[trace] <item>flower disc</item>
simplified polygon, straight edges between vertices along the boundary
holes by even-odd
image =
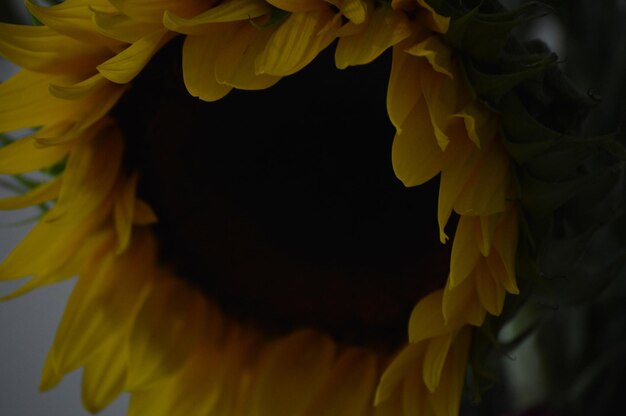
[[[436,182],[421,188],[407,188],[395,177],[389,157],[394,130],[385,112],[386,81],[390,63],[388,54],[371,64],[339,71],[334,66],[331,47],[306,68],[263,91],[235,91],[217,102],[204,102],[190,96],[184,87],[179,62],[180,42],[174,41],[155,57],[114,111],[127,137],[127,167],[140,171],[140,192],[156,211],[160,221],[156,227],[160,242],[162,261],[173,263],[180,276],[197,284],[230,314],[263,327],[271,333],[284,333],[302,327],[316,327],[343,341],[396,346],[404,341],[408,314],[420,298],[443,285],[448,272],[449,256],[447,247],[439,244],[436,217]]]

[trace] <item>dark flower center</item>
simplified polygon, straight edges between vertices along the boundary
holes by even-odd
[[[190,96],[183,85],[181,65],[181,38],[173,41],[157,54],[113,112],[126,136],[126,167],[140,172],[140,195],[152,205],[161,221],[153,228],[160,242],[161,260],[173,265],[180,276],[198,286],[230,316],[276,335],[302,326],[318,328],[345,342],[390,347],[405,341],[408,316],[418,300],[445,282],[449,260],[448,248],[439,244],[436,220],[436,180],[422,187],[406,189],[394,175],[390,155],[394,132],[386,113],[386,91],[390,62],[388,53],[371,64],[339,71],[334,67],[333,48],[328,48],[307,68],[264,91],[233,91],[221,100],[208,104]]]

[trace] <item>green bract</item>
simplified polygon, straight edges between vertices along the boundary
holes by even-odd
[[[493,345],[503,353],[509,350],[495,339],[497,331],[524,306],[549,305],[556,307],[571,304],[592,305],[599,295],[626,271],[626,150],[624,138],[617,132],[591,137],[581,136],[581,126],[591,107],[598,103],[590,94],[581,94],[562,73],[557,56],[540,41],[522,42],[512,34],[513,29],[545,15],[550,10],[538,2],[528,2],[516,10],[508,11],[496,1],[466,2],[450,0],[428,0],[429,4],[439,13],[451,17],[450,30],[443,38],[462,58],[465,77],[476,96],[501,115],[502,135],[507,151],[515,163],[515,178],[519,187],[524,215],[517,256],[517,266],[521,295],[515,299],[508,298],[503,316],[489,318],[483,326],[483,337],[474,337],[474,356],[484,356]],[[483,386],[496,378],[474,358],[472,372],[475,380],[473,396],[478,399]],[[519,330],[521,338],[530,330]],[[543,312],[554,311],[552,307],[544,308]]]

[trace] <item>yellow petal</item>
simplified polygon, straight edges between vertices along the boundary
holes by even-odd
[[[77,119],[76,125],[73,127],[79,132],[88,128],[103,120],[108,113],[128,89],[130,85],[119,85],[109,82],[95,91],[83,100],[72,100],[75,102],[81,102],[84,106],[82,113]]]
[[[128,362],[127,351],[125,347],[126,334],[108,334],[102,341],[103,345],[99,350],[84,366],[82,378],[82,400],[83,404],[87,410],[93,413],[97,413],[106,407],[123,391],[124,383],[126,377]]]
[[[374,8],[373,2],[370,0],[325,0],[340,10],[343,15],[348,19],[351,25],[359,25],[365,21],[370,13]]]
[[[31,1],[33,0],[27,0],[25,4],[31,14],[46,26],[57,32],[86,43],[90,45],[98,45],[105,46],[113,50],[120,46],[120,42],[99,34],[93,19],[93,13],[90,7],[105,5],[107,0],[67,0],[61,3],[46,7],[39,6]]]
[[[220,376],[217,380],[220,389],[218,397],[210,414],[217,415],[228,415],[232,414],[243,415],[249,415],[253,414],[251,407],[252,378],[254,377],[244,357],[259,356],[261,349],[260,342],[252,332],[238,327],[230,326],[224,336],[225,341],[216,352],[225,366],[217,372]]]
[[[402,46],[398,45],[393,48],[392,66],[387,94],[387,106],[389,118],[396,129],[398,133],[402,133],[401,128],[408,116],[421,98],[421,88],[420,75],[425,67],[424,63],[404,52]],[[406,91],[413,91],[407,95]]]
[[[95,300],[95,293],[102,290],[102,275],[106,275],[111,267],[112,261],[111,256],[106,256],[106,251],[110,250],[110,238],[103,246],[98,248],[90,257],[87,269],[75,287],[69,299],[58,329],[52,349],[58,372],[63,374],[82,366],[103,345],[102,340],[107,338],[116,332],[107,333],[101,329],[104,325],[107,329],[114,330],[107,325],[104,313],[94,313],[95,305],[87,302]],[[98,271],[93,270],[96,260],[98,264]],[[90,280],[91,288],[84,280]],[[96,274],[96,278],[92,278],[92,274]]]
[[[65,158],[69,151],[69,146],[36,147],[36,138],[41,134],[54,134],[65,129],[61,128],[54,128],[52,129],[43,129],[33,135],[21,139],[0,148],[0,173],[7,174],[19,174],[43,169],[51,166]]]
[[[461,216],[457,226],[452,247],[450,266],[450,273],[449,277],[450,287],[453,288],[462,282],[474,269],[480,257],[479,247],[477,241],[481,234],[479,217]]]
[[[50,213],[46,214],[42,219],[12,251],[0,266],[0,280],[11,280],[31,276],[37,276],[15,292],[5,298],[17,296],[35,288],[59,279],[72,276],[60,272],[76,255],[85,239],[103,220],[108,208],[106,204],[82,222],[76,222],[69,224],[50,223],[46,220]],[[74,273],[78,270],[71,269]],[[33,253],[38,253],[34,257]]]
[[[112,14],[94,10],[94,15],[93,20],[99,33],[108,38],[110,38],[122,43],[133,43],[150,34],[162,29],[160,23],[150,23],[140,22],[125,15],[116,13]]]
[[[122,181],[121,189],[114,205],[114,219],[117,236],[117,241],[116,254],[119,254],[127,248],[130,240],[133,223],[133,219],[135,208],[136,191],[138,180],[138,176],[135,172],[130,178]]]
[[[455,333],[449,333],[444,335],[430,339],[427,346],[424,358],[423,371],[423,380],[430,392],[434,392],[439,385],[442,372],[452,341],[454,337]]]
[[[40,126],[52,123],[58,124],[60,120],[79,118],[82,108],[81,103],[59,99],[50,95],[47,85],[60,79],[43,74],[23,70],[0,85],[0,132],[6,132],[26,128]]]
[[[187,0],[183,1],[177,0],[108,0],[112,5],[122,13],[132,18],[134,21],[157,24],[161,24],[165,12],[169,11],[179,16],[190,17],[202,12],[211,6],[213,2],[212,0]]]
[[[60,99],[50,94],[48,84],[70,84],[77,81],[66,77],[58,77],[22,70],[13,77],[0,85],[0,133],[25,128],[49,125],[54,126],[76,124],[75,128],[84,128],[96,122],[108,112],[125,91],[126,87],[113,84],[106,85],[84,99],[68,100]]]
[[[476,281],[476,290],[482,305],[491,315],[497,316],[501,314],[504,304],[505,294],[505,290],[500,284],[496,277],[493,277],[486,263],[486,260],[481,260],[477,266],[475,271]]]
[[[498,225],[494,233],[493,242],[493,247],[499,256],[493,258],[489,257],[488,263],[493,275],[497,277],[500,282],[509,293],[518,294],[519,290],[516,283],[515,263],[518,235],[518,229],[517,210],[509,204]]]
[[[405,415],[416,415],[425,416],[430,415],[431,411],[429,405],[428,395],[429,393],[424,384],[423,375],[423,366],[421,362],[417,365],[416,365],[410,369],[405,378],[402,388],[402,407]],[[391,416],[401,414],[397,412],[389,415]],[[426,341],[422,344],[426,345]]]
[[[334,345],[331,340],[320,334],[310,331],[298,331],[268,346],[266,350],[260,359],[258,371],[258,378],[252,382],[254,389],[252,393],[252,415],[288,415],[301,413],[309,403],[329,376],[333,360],[334,350]],[[306,377],[301,376],[306,373]]]
[[[420,99],[406,118],[394,139],[392,147],[392,161],[395,174],[406,186],[414,186],[422,184],[434,177],[441,170],[443,159],[443,153],[437,144],[430,121],[424,100]]]
[[[256,73],[280,76],[285,76],[297,72],[311,62],[319,52],[328,46],[335,38],[336,32],[340,25],[340,19],[335,18],[332,12],[324,10],[293,14],[275,31],[262,54],[256,60]]]
[[[304,415],[316,416],[320,415],[331,416],[358,415],[366,414],[366,409],[372,406],[371,399],[377,378],[377,361],[374,354],[353,348],[351,348],[342,354],[335,365],[326,383],[319,394],[315,397]]]
[[[47,221],[56,221],[62,219],[66,221],[78,221],[99,207],[108,196],[116,180],[121,163],[123,140],[121,136],[121,132],[115,125],[106,126],[96,133],[93,139],[79,141],[73,149],[68,159],[63,176],[63,183],[57,204],[51,211]]]
[[[374,402],[376,406],[383,402],[388,400],[397,389],[401,382],[404,380],[408,373],[414,372],[420,364],[426,348],[426,342],[419,342],[421,343],[407,345],[395,356],[382,374],[376,393]]]
[[[468,326],[460,330],[453,342],[443,370],[438,388],[429,396],[430,406],[433,416],[458,416],[459,412],[467,365],[467,358],[470,347],[471,331]]]
[[[202,13],[191,18],[183,18],[170,12],[166,12],[163,19],[163,23],[166,28],[179,33],[197,35],[205,34],[211,31],[211,25],[217,23],[221,23],[241,21],[245,22],[271,13],[271,7],[265,2],[261,0],[230,0],[222,3]]]
[[[440,236],[442,243],[447,240],[444,229],[460,194],[476,169],[476,167],[480,160],[480,154],[470,141],[466,139],[451,141],[444,154],[444,160],[441,177],[438,204],[438,219],[440,231]]]
[[[99,122],[83,130],[75,124],[66,123],[52,128],[45,128],[40,130],[32,136],[35,142],[35,149],[40,150],[56,148],[67,148],[71,150],[73,142],[80,139],[86,141],[91,140],[101,129],[105,125],[111,123],[111,120],[100,120]]]
[[[445,334],[461,326],[464,322],[460,319],[449,319],[445,322],[442,310],[443,292],[442,288],[431,293],[417,303],[412,312],[409,321],[409,342],[416,343],[425,339],[431,338]]]
[[[475,275],[473,273],[457,286],[452,288],[449,280],[443,292],[442,308],[446,323],[455,323],[470,324],[476,326],[481,326],[486,316],[486,312],[480,301],[476,291]]]
[[[212,322],[202,329],[202,340],[198,342],[196,350],[192,352],[187,362],[181,370],[159,383],[158,388],[142,391],[133,392],[127,416],[184,416],[218,414],[226,413],[215,413],[218,401],[228,388],[226,377],[229,372],[235,372],[239,375],[240,368],[234,368],[230,365],[235,361],[241,361],[241,347],[237,342],[247,343],[240,337],[234,339],[226,332],[221,332],[220,322]],[[225,345],[223,350],[216,344],[216,338]],[[219,312],[215,311],[210,313],[219,316]],[[217,323],[218,330],[214,331]],[[235,342],[231,349],[231,342]]]
[[[208,35],[198,36],[194,36],[190,35],[186,37],[183,48],[183,75],[185,84],[188,91],[191,95],[205,101],[215,101],[224,97],[232,88],[232,87],[218,83],[215,76],[216,66],[216,60],[222,49],[229,39],[237,24],[229,24],[229,26]]]
[[[408,12],[412,12],[418,9],[419,6],[415,0],[391,0],[391,5],[394,10],[403,10]]]
[[[496,135],[499,127],[496,116],[483,105],[473,99],[459,114],[452,115],[463,119],[468,136],[476,145],[480,149],[482,142],[489,141]]]
[[[481,229],[479,241],[479,249],[482,255],[486,257],[490,255],[493,235],[495,231],[496,226],[501,214],[496,214],[494,215],[480,216],[480,227]]]
[[[261,30],[251,25],[244,24],[239,26],[238,30],[234,33],[228,44],[229,47],[221,49],[215,63],[215,76],[218,83],[245,90],[256,90],[268,88],[280,80],[280,77],[263,74],[257,75],[255,71],[255,62],[256,58],[264,49],[273,32],[265,29]]]
[[[407,49],[406,52],[412,55],[426,58],[434,70],[447,76],[451,79],[453,79],[451,57],[451,48],[447,46],[441,41],[439,36],[431,36]]]
[[[358,35],[362,32],[367,28],[367,24],[356,24],[350,21],[347,22],[337,30],[336,35],[339,38]]]
[[[450,18],[437,14],[432,7],[428,4],[426,0],[417,0],[417,2],[421,7],[425,9],[420,14],[420,20],[422,20],[427,27],[434,31],[442,34],[447,32],[449,27]]]
[[[146,260],[154,260],[154,246],[143,236],[138,237],[138,242],[146,244],[141,245],[137,244],[121,256],[115,256],[113,251],[114,243],[113,236],[109,234],[106,242],[93,253],[79,279],[67,303],[66,309],[59,325],[52,349],[59,372],[66,373],[84,365],[107,346],[103,340],[126,336],[148,291],[149,280],[144,276],[153,268]],[[124,291],[118,290],[120,285],[125,287]]]
[[[105,86],[110,82],[101,74],[96,72],[96,74],[80,82],[68,85],[63,85],[49,84],[49,92],[55,97],[67,100],[82,99],[92,94],[96,91]]]
[[[110,57],[111,53],[109,49],[82,42],[58,33],[45,26],[28,26],[0,23],[0,54],[20,67],[34,71],[55,74],[79,74],[89,72],[96,65]]]
[[[135,202],[132,223],[133,221],[133,225],[143,226],[152,224],[157,222],[158,219],[152,208],[149,205],[149,204],[141,199],[136,199]]]
[[[126,49],[107,61],[97,66],[97,70],[106,78],[116,83],[123,84],[130,82],[136,75],[138,75],[155,53],[168,41],[175,35],[164,28],[151,33],[138,40]]]
[[[43,366],[41,378],[39,386],[39,391],[44,392],[53,388],[62,380],[63,375],[58,369],[55,361],[54,356],[49,350]]]
[[[366,29],[357,35],[342,37],[337,45],[335,57],[337,67],[343,69],[351,65],[367,64],[377,58],[383,51],[392,46],[407,38],[411,35],[411,30],[409,21],[404,13],[395,11],[389,7],[381,6],[371,14],[369,20],[365,23]]]
[[[369,11],[373,10],[373,5],[371,1],[357,0],[343,0],[343,1],[340,7],[342,14],[352,22],[356,24],[363,23],[366,19],[368,15]]]
[[[445,151],[450,142],[450,138],[448,133],[449,127],[449,116],[454,112],[457,96],[450,86],[456,83],[446,82],[445,77],[429,68],[423,72],[421,78],[422,88],[429,112],[437,141],[442,151]]]
[[[509,158],[500,143],[494,140],[481,151],[477,163],[467,172],[469,179],[465,184],[454,205],[454,210],[461,214],[485,216],[505,211],[506,197],[506,187],[509,181]]]
[[[206,306],[201,294],[196,290],[177,280],[155,277],[155,283],[137,315],[132,330],[129,342],[129,355],[130,365],[125,388],[131,390],[144,389],[179,370],[194,348],[205,323]]]
[[[327,7],[324,1],[316,0],[267,0],[268,3],[278,8],[279,9],[291,12],[296,13],[306,12],[316,10],[322,10]]]
[[[40,204],[51,200],[57,197],[61,186],[61,178],[57,177],[45,183],[41,184],[32,190],[24,194],[12,197],[0,199],[0,210],[18,209]]]
[[[372,416],[391,416],[402,415],[403,409],[403,403],[397,392],[393,397],[378,404],[373,408]]]

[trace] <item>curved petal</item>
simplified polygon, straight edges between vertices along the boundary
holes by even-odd
[[[180,368],[193,350],[205,323],[206,307],[201,294],[181,281],[162,276],[149,276],[155,281],[151,290],[142,306],[136,315],[129,341],[129,369],[125,388],[131,391],[145,389],[159,380],[171,375]]]
[[[426,349],[426,342],[419,342],[421,343],[412,344],[405,346],[392,360],[387,366],[382,375],[377,389],[374,402],[376,406],[388,400],[398,388],[409,372],[413,372],[421,366],[422,359]]]
[[[48,135],[55,135],[64,133],[67,128],[62,126],[56,126],[53,128],[42,129],[32,135],[13,142],[0,148],[0,173],[7,174],[20,174],[34,171],[46,168],[51,166],[65,158],[70,151],[70,147],[66,145],[42,147],[37,145],[38,137]]]
[[[129,245],[133,223],[133,218],[135,210],[136,191],[138,180],[138,174],[134,173],[129,179],[124,178],[121,182],[119,194],[114,204],[113,212],[115,227],[117,235],[117,241],[116,254],[122,253]]]
[[[163,18],[163,23],[166,28],[179,33],[197,35],[204,34],[211,31],[211,25],[218,23],[223,23],[241,21],[246,21],[266,15],[271,12],[271,8],[265,1],[259,0],[230,0],[222,3],[200,14],[190,18],[184,18],[176,15],[170,12],[166,12]]]
[[[28,26],[0,23],[0,53],[9,60],[20,67],[33,71],[54,74],[80,74],[91,71],[94,66],[107,59],[113,54],[108,48],[95,46],[58,33],[46,26]]]
[[[99,33],[93,18],[93,7],[101,7],[107,4],[107,0],[66,0],[61,3],[46,7],[39,6],[30,0],[26,0],[25,5],[33,16],[47,27],[48,27],[59,33],[88,44],[105,46],[114,51],[121,46],[120,42],[105,36]]]
[[[311,62],[321,50],[325,48],[334,40],[337,30],[340,26],[340,19],[328,10],[322,10],[302,13],[294,13],[274,32],[265,49],[256,60],[256,73],[280,76],[285,76],[297,72]]]
[[[406,52],[414,56],[425,57],[428,61],[434,70],[447,76],[451,79],[455,78],[451,72],[452,67],[451,58],[451,48],[447,46],[441,41],[439,36],[431,36],[426,39],[414,45],[406,50]]]
[[[444,155],[436,141],[426,107],[423,99],[420,99],[411,112],[406,118],[394,139],[392,147],[392,163],[395,174],[401,180],[405,186],[414,186],[423,184],[438,174],[443,166]]]
[[[121,43],[124,47],[137,41],[151,33],[155,32],[162,29],[161,25],[156,23],[148,23],[136,21],[125,15],[117,13],[106,13],[98,10],[94,10],[93,21],[99,33],[107,38],[113,39]]]
[[[437,388],[439,386],[442,373],[452,341],[456,334],[456,331],[452,332],[429,340],[424,357],[423,370],[423,379],[426,386],[430,392],[434,392]]]
[[[331,372],[334,353],[334,345],[331,340],[320,334],[310,331],[298,331],[268,346],[260,360],[258,370],[258,378],[253,381],[254,390],[252,394],[252,415],[283,415],[298,414],[304,410],[326,380]],[[307,374],[306,378],[301,376]]]
[[[155,53],[175,35],[167,30],[163,29],[151,33],[138,40],[126,49],[110,59],[96,67],[99,72],[106,78],[113,82],[120,84],[124,84],[130,82],[134,77],[138,75]]]
[[[481,256],[478,243],[481,233],[479,217],[461,216],[457,226],[452,247],[450,266],[449,284],[452,289],[463,281],[474,269],[478,261]]]
[[[168,11],[180,16],[190,17],[202,12],[212,5],[213,0],[188,0],[184,1],[176,0],[108,0],[112,5],[122,13],[130,17],[135,21],[161,25],[164,13]]]
[[[312,404],[303,415],[315,416],[320,415],[332,416],[355,415],[366,414],[368,408],[372,405],[371,401],[372,393],[377,380],[377,359],[373,353],[352,348],[341,355],[334,366],[327,382],[317,396],[312,400]]]
[[[324,1],[318,0],[267,0],[268,3],[277,8],[283,10],[294,13],[299,13],[312,11],[317,10],[324,10],[327,6]]]
[[[261,30],[251,25],[243,24],[239,28],[233,35],[229,43],[229,47],[221,49],[216,59],[215,66],[215,78],[218,83],[246,90],[256,90],[268,88],[280,80],[281,77],[264,74],[256,74],[255,69],[255,61],[257,57],[264,49],[273,32],[269,30]]]
[[[67,100],[83,99],[93,94],[98,90],[106,86],[110,81],[105,78],[102,74],[98,73],[80,82],[67,85],[51,84],[49,86],[49,92],[55,97]]]
[[[50,212],[47,221],[76,222],[88,215],[102,205],[108,196],[116,181],[122,157],[122,150],[123,142],[120,131],[116,127],[106,126],[99,131],[95,132],[93,139],[79,141],[69,156],[63,178],[63,183],[56,206]],[[108,156],[105,158],[96,156],[102,152]]]
[[[185,40],[183,48],[183,76],[185,85],[189,93],[193,96],[205,101],[215,101],[220,99],[230,92],[233,87],[219,83],[216,79],[216,61],[226,41],[237,27],[237,23],[232,23],[228,27],[210,34],[199,36],[188,35]]]
[[[403,12],[398,12],[386,6],[381,6],[371,14],[367,22],[363,23],[367,28],[354,36],[341,37],[336,49],[335,57],[337,68],[344,69],[351,65],[357,65],[366,64],[377,58],[381,53],[405,39],[411,35],[411,29],[409,20]]]
[[[18,209],[36,205],[49,201],[57,197],[61,186],[61,178],[57,177],[45,183],[41,184],[29,192],[17,196],[0,199],[0,210],[7,210]]]

